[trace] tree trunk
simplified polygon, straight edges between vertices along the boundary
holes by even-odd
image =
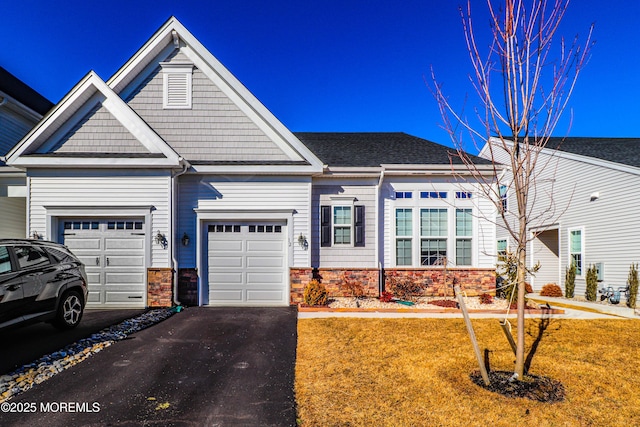
[[[526,288],[525,284],[526,278],[526,243],[518,244],[517,253],[517,335],[516,358],[515,373],[517,374],[519,379],[522,379],[524,374],[525,350],[525,298]]]

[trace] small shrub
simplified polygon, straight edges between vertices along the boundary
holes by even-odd
[[[565,278],[565,298],[574,298],[575,292],[576,265],[572,262],[570,266],[566,269]]]
[[[554,283],[548,283],[543,286],[540,292],[541,297],[542,296],[555,297],[562,297],[563,295],[562,289],[556,284]]]
[[[363,285],[360,281],[351,279],[346,275],[348,274],[343,274],[342,283],[339,285],[340,289],[347,293],[351,296],[357,298],[362,298],[365,294],[365,290]]]
[[[326,305],[328,301],[328,292],[323,284],[314,279],[309,282],[305,287],[303,295],[303,302],[309,306],[317,306]]]
[[[507,253],[498,257],[499,262],[496,269],[496,275],[502,279],[498,281],[501,289],[497,289],[498,295],[508,300],[512,300],[513,293],[517,293],[517,269],[518,261],[515,253],[511,252],[507,252]],[[540,264],[538,263],[531,268],[526,268],[526,275],[534,275],[540,269]],[[525,282],[525,292],[530,293],[534,292],[531,286],[528,282]]]
[[[393,294],[389,292],[385,291],[383,291],[379,298],[381,302],[392,302],[393,298]]]
[[[586,291],[585,296],[588,301],[596,301],[597,297],[597,270],[594,264],[588,268],[586,276]]]
[[[492,304],[493,302],[493,296],[487,293],[484,293],[480,295],[480,303],[483,304]]]
[[[627,282],[627,286],[629,287],[629,297],[627,301],[627,306],[631,308],[635,308],[636,307],[638,291],[639,284],[638,275],[638,270],[637,272],[638,265],[631,264]]]
[[[423,283],[414,281],[409,278],[403,277],[389,276],[391,277],[387,277],[387,286],[390,292],[398,297],[400,300],[411,301],[415,302],[423,293],[425,286]]]
[[[529,282],[525,282],[525,293],[533,293],[533,289],[530,283]]]

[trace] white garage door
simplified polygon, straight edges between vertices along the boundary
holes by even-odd
[[[64,244],[84,263],[89,282],[88,307],[106,307],[144,307],[145,303],[146,282],[144,221],[136,219],[81,219],[64,219],[59,222]]]
[[[213,224],[208,227],[208,266],[209,304],[216,305],[287,305],[289,301],[286,249],[286,223],[235,223]]]

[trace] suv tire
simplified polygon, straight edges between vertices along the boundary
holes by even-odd
[[[84,307],[81,294],[74,290],[63,293],[53,325],[60,329],[71,329],[76,327],[79,323],[82,317]]]

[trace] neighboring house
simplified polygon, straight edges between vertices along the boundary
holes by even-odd
[[[361,281],[376,296],[382,283],[382,271],[429,283],[431,293],[444,293],[442,260],[446,256],[448,279],[454,277],[470,294],[495,290],[494,261],[495,244],[494,207],[481,197],[474,180],[453,179],[452,168],[464,173],[464,166],[443,146],[402,133],[291,133],[254,96],[173,17],[107,82],[90,71],[7,156],[8,164],[26,171],[28,184],[28,233],[67,244],[85,262],[90,281],[90,306],[133,307],[167,305],[176,302],[205,305],[287,305],[301,300],[304,286],[316,276],[336,292],[345,274]],[[494,173],[489,163],[484,161],[487,175]]]
[[[52,103],[0,66],[0,238],[26,238],[26,185],[24,172],[6,165],[3,158],[11,148],[41,119],[43,115],[53,107]]]
[[[540,270],[530,278],[534,291],[538,291],[547,283],[555,283],[564,288],[565,270],[574,262],[577,267],[575,296],[584,296],[586,289],[586,271],[594,264],[599,270],[599,289],[603,286],[625,287],[630,264],[640,262],[640,229],[635,227],[637,221],[633,206],[634,188],[640,184],[640,138],[599,138],[569,137],[565,138],[551,138],[547,148],[542,151],[538,160],[538,174],[528,198],[535,201],[533,217],[542,216],[543,220],[538,219],[532,222],[530,230],[534,238],[528,248],[528,260],[530,267],[540,262]],[[502,227],[497,228],[497,248],[503,250],[513,246]],[[504,201],[511,212],[512,197],[508,194]],[[487,151],[486,145],[479,156],[484,157]]]

